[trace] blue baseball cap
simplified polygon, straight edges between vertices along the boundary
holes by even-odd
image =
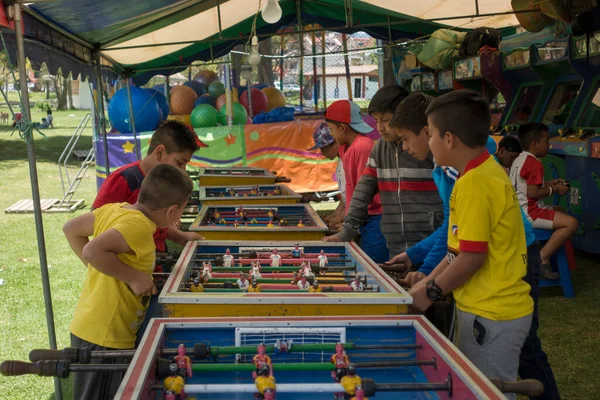
[[[315,145],[307,150],[310,151],[323,148],[334,143],[336,141],[331,134],[327,125],[324,121],[316,128],[313,134],[313,138]]]

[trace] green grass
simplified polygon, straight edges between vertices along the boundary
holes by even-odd
[[[600,283],[597,256],[579,254],[578,270],[573,274],[576,297],[572,300],[565,299],[558,288],[542,289],[540,335],[555,372],[563,399],[600,399],[600,384],[595,364],[600,354],[600,312],[597,295]],[[48,342],[34,220],[33,214],[22,215],[6,214],[0,211],[0,271],[0,278],[6,281],[0,288],[0,360],[13,359],[26,361],[32,348],[48,348]],[[84,278],[84,269],[70,250],[62,235],[62,226],[69,219],[86,211],[81,210],[73,214],[44,214],[43,218],[57,337],[59,347],[69,347],[68,328]],[[56,130],[46,130],[48,140],[35,135],[35,144],[38,161],[37,165],[42,198],[58,198],[62,193],[56,162],[70,136],[85,113],[79,111],[55,112]],[[10,137],[10,128],[0,126],[0,209],[5,209],[20,199],[31,198],[31,193],[25,143],[15,136]],[[34,376],[7,378],[0,375],[0,398],[15,399],[53,399],[53,379]],[[74,198],[84,198],[88,209],[95,195],[95,178],[89,173]],[[79,147],[86,150],[91,146],[91,133],[88,129]],[[316,206],[321,212],[335,208],[336,203],[321,203]],[[65,398],[70,398],[68,382],[64,382]],[[39,120],[44,113],[34,112],[34,120]],[[73,175],[78,166],[73,163]],[[69,118],[68,114],[74,114],[76,118]]]

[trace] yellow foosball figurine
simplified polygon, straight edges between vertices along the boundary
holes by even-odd
[[[303,227],[305,226],[302,220],[298,220],[300,221],[298,222],[297,227]]]
[[[250,224],[258,224],[258,220],[256,218],[252,218],[250,221]]]
[[[261,292],[261,288],[259,284],[258,284],[256,280],[253,280],[251,285],[252,286],[248,287],[248,292]]]
[[[275,378],[271,374],[271,370],[268,364],[263,364],[259,369],[258,375],[255,381],[255,385],[258,391],[262,395],[264,395],[266,390],[269,389],[275,392],[276,386],[276,382]]]
[[[178,374],[178,367],[176,363],[172,363],[169,368],[172,375],[164,379],[163,385],[166,392],[171,392],[176,395],[178,395],[181,400],[185,400],[185,394],[184,390],[185,382],[184,378]]]
[[[190,287],[190,292],[204,292],[204,288],[202,284],[200,282],[199,278],[194,278],[193,283]]]
[[[219,224],[226,225],[226,220],[223,218],[222,217],[219,221]]]
[[[213,214],[214,218],[216,219],[220,218],[220,214],[218,210],[214,210],[216,211]]]
[[[359,376],[355,374],[355,368],[353,364],[349,364],[347,367],[347,375],[342,378],[340,382],[346,393],[351,396],[354,396],[356,387],[362,385],[362,380]]]
[[[311,293],[318,292],[322,292],[322,288],[319,285],[318,279],[317,281],[316,278],[313,282],[312,286],[308,289],[308,292],[313,292]]]

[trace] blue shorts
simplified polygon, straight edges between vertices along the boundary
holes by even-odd
[[[373,215],[368,217],[364,225],[359,229],[361,236],[360,247],[371,259],[377,263],[382,263],[389,260],[389,251],[387,247],[385,238],[381,232],[380,226],[382,215]]]

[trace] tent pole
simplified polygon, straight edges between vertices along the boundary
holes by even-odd
[[[303,109],[303,97],[304,93],[303,80],[304,54],[303,27],[302,23],[301,8],[300,0],[295,0],[296,10],[296,17],[297,19],[300,51],[300,57],[299,80],[300,91],[299,94],[299,105],[301,112]]]
[[[347,85],[348,99],[353,102],[353,96],[352,89],[350,72],[349,59],[347,51],[347,36],[344,32],[342,35],[343,48],[344,54],[345,72]]]
[[[318,104],[319,96],[318,81],[317,70],[316,47],[316,35],[313,31],[312,35],[312,39],[313,69],[313,93],[314,111],[318,113]]]
[[[325,52],[326,48],[325,39],[325,31],[323,30],[321,34],[322,42],[322,55],[323,53],[322,62],[322,67],[323,97],[323,109],[325,110],[327,107],[327,95],[326,78],[327,80],[326,73],[326,61]]]
[[[96,73],[96,77],[98,88],[98,113],[97,115],[99,124],[98,125],[102,134],[104,153],[104,158],[106,178],[110,175],[109,155],[107,134],[106,129],[104,109],[104,90],[101,72],[100,50],[98,48],[95,55]]]
[[[137,134],[135,124],[135,117],[132,103],[130,78],[127,76],[126,85],[127,93],[128,97],[130,122],[136,151],[136,160],[140,160],[141,156],[140,155],[139,145],[137,139]]]
[[[22,18],[20,4],[13,4],[17,51],[17,59],[20,79],[19,80],[23,106],[22,115],[23,120],[27,123],[25,135],[27,147],[34,212],[34,218],[35,222],[43,291],[50,348],[57,349],[57,346],[50,286],[45,241],[41,208],[38,178],[31,120],[30,106],[28,93],[27,80],[22,77],[27,77],[26,68],[26,61],[24,49],[24,41],[23,32],[21,28]],[[58,400],[62,400],[62,387],[60,378],[54,377],[55,397]]]
[[[280,45],[281,43],[280,53],[281,57],[280,62],[280,86],[279,90],[283,92],[284,69],[284,59],[283,59],[285,48],[285,36],[281,35],[280,36]]]
[[[226,110],[227,122],[229,130],[229,136],[231,133],[233,122],[232,98],[230,73],[231,75],[231,66],[228,62],[225,66],[225,77],[226,85],[225,83],[226,91]],[[231,61],[231,53],[228,53],[228,61]]]

